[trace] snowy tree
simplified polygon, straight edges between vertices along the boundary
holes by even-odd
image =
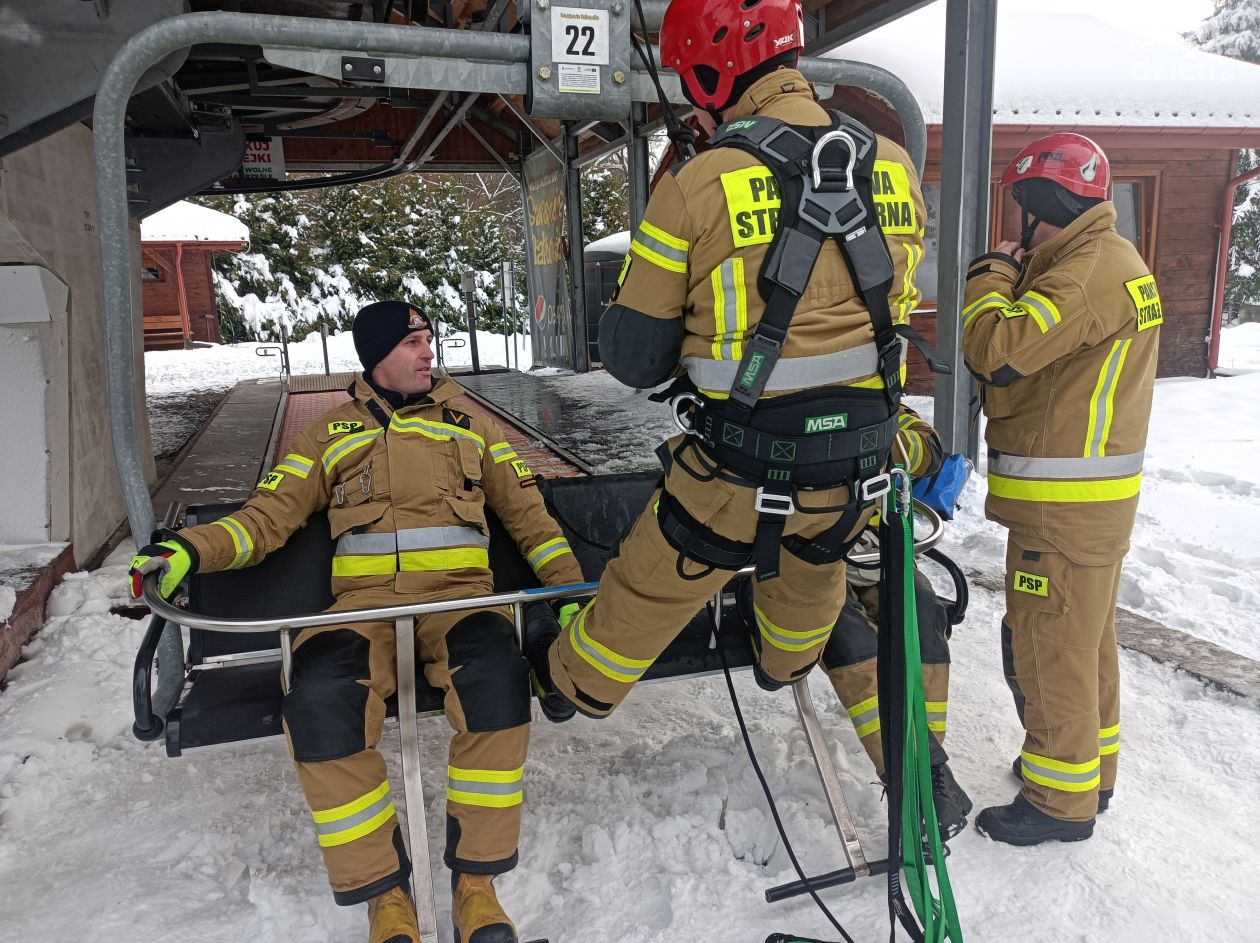
[[[1225,310],[1234,309],[1241,303],[1260,300],[1260,183],[1254,182],[1249,186],[1239,187],[1235,196],[1235,214],[1230,246],[1225,295]],[[1216,0],[1215,10],[1198,29],[1186,35],[1205,51],[1260,64],[1260,0]],[[1260,166],[1260,152],[1245,149],[1239,155],[1238,174]]]

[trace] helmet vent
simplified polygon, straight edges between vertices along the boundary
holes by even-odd
[[[765,31],[765,23],[758,23],[745,35],[744,39],[745,43],[753,41]]]
[[[712,41],[714,45],[718,44],[728,35],[728,28],[724,26],[714,34]]]
[[[746,11],[751,9],[760,4],[761,0],[742,0],[741,9]]]

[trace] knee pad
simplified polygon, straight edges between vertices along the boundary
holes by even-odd
[[[458,622],[446,633],[448,663],[453,685],[463,711],[469,732],[488,732],[516,727],[529,722],[529,667],[519,648],[513,624],[497,612],[474,612]]]
[[[824,648],[821,659],[825,671],[856,664],[876,657],[878,653],[878,635],[872,630],[864,609],[856,597],[850,592],[847,596],[843,607],[831,634]]]
[[[283,701],[282,714],[289,733],[294,759],[300,762],[319,762],[347,757],[366,750],[365,717],[371,689],[364,682],[370,678],[369,654],[370,646],[368,639],[348,629],[340,629],[316,635],[297,649],[294,655],[291,689]]]

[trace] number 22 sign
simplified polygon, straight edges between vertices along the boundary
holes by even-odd
[[[605,10],[552,7],[552,57],[555,62],[578,63],[592,65],[609,65],[609,13]]]

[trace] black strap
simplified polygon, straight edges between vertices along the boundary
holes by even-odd
[[[840,459],[850,459],[871,453],[881,453],[890,449],[897,433],[898,416],[894,413],[886,420],[859,428],[800,436],[778,435],[743,424],[722,414],[721,407],[715,408],[710,401],[702,399],[693,409],[692,418],[698,438],[718,456],[725,451],[731,451],[768,464],[801,466],[834,462]]]
[[[785,538],[782,545],[795,556],[807,563],[818,566],[842,560],[862,533],[854,530],[866,506],[855,497],[850,506],[844,510],[835,524],[811,538],[794,535]]]
[[[383,429],[388,429],[390,423],[390,419],[378,401],[374,398],[369,398],[366,402],[368,410],[372,415],[380,424]]]
[[[729,539],[715,533],[696,521],[679,501],[663,490],[660,496],[657,511],[658,523],[666,540],[680,555],[679,573],[681,573],[681,560],[689,559],[711,569],[738,570],[747,564],[754,551],[754,544]],[[684,578],[698,578],[708,572]]]

